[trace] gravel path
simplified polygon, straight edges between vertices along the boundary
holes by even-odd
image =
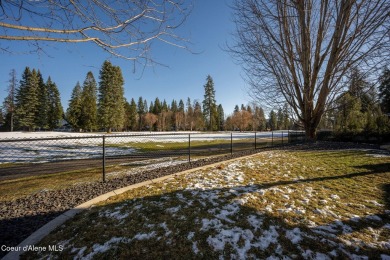
[[[0,245],[13,246],[17,245],[40,227],[69,209],[98,196],[113,190],[137,183],[171,174],[197,167],[251,154],[258,153],[263,151],[272,149],[305,150],[329,150],[359,148],[360,149],[377,149],[377,146],[367,145],[360,145],[348,143],[340,143],[319,142],[315,143],[300,145],[291,145],[280,147],[276,147],[258,150],[251,150],[218,157],[212,157],[196,161],[191,163],[185,163],[173,166],[146,171],[137,174],[109,180],[105,183],[100,182],[79,184],[62,190],[54,190],[44,191],[10,202],[0,202]],[[6,254],[0,251],[0,258]]]

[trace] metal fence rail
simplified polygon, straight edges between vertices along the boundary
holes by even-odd
[[[112,134],[71,137],[50,138],[0,139],[0,180],[9,179],[38,174],[45,174],[90,168],[101,169],[104,182],[106,178],[106,168],[113,165],[134,168],[141,165],[191,162],[199,158],[227,154],[246,150],[257,149],[299,141],[304,138],[302,132],[281,131],[273,132],[253,132],[247,133],[231,132],[207,133],[153,133],[131,134]]]

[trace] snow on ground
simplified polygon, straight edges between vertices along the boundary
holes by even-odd
[[[133,241],[142,241],[155,240],[170,243],[175,235],[176,225],[168,222],[158,223],[153,222],[153,217],[148,215],[152,207],[159,209],[171,219],[173,223],[179,223],[190,217],[184,213],[190,210],[196,217],[183,239],[187,239],[194,254],[200,257],[205,244],[222,259],[228,249],[231,259],[239,259],[256,258],[252,250],[266,251],[270,259],[331,259],[348,257],[352,259],[364,259],[368,258],[358,248],[385,249],[390,251],[390,240],[383,240],[378,234],[389,231],[389,223],[380,224],[383,219],[376,214],[360,215],[336,212],[336,205],[346,205],[338,194],[331,192],[326,200],[318,196],[318,187],[293,182],[289,185],[280,185],[268,187],[248,184],[248,178],[245,173],[245,169],[255,169],[273,161],[272,158],[283,156],[279,151],[262,152],[264,160],[248,159],[239,160],[202,171],[197,171],[186,175],[186,185],[172,195],[163,193],[159,199],[144,204],[143,199],[132,202],[128,201],[113,208],[104,208],[99,213],[99,218],[110,218],[120,225],[134,214],[142,219],[144,228],[131,237],[123,238],[113,237],[102,243],[96,243],[88,249],[89,255],[83,256],[86,249],[73,247],[70,241],[68,246],[77,256],[90,258],[100,252],[104,252],[122,243],[131,245]],[[363,231],[372,239],[368,243],[352,235],[361,231],[356,224],[368,222],[375,222],[376,228],[368,227]],[[263,203],[264,207],[248,215],[241,215],[254,204]],[[289,255],[286,239],[298,252],[293,255]],[[178,182],[172,178],[163,183],[160,189]],[[296,176],[289,173],[287,168],[280,174],[293,180]],[[384,209],[383,205],[374,200],[369,200],[370,205]],[[312,240],[318,247],[308,249]],[[286,216],[291,220],[296,219],[296,223],[291,222],[287,223]],[[382,254],[382,259],[388,259],[390,255]],[[145,189],[154,188],[152,184]],[[328,221],[321,223],[323,219]]]
[[[107,144],[106,151],[107,154],[117,156],[134,154],[137,150],[128,145],[122,145],[128,143],[151,143],[155,142],[162,143],[169,143],[178,142],[187,143],[191,134],[191,141],[211,141],[218,140],[230,141],[231,133],[210,133],[188,132],[122,132],[110,134],[98,133],[47,132],[0,132],[0,163],[47,162],[57,160],[100,158],[102,154],[103,135]],[[254,138],[254,133],[239,133],[235,132],[233,135],[234,140]],[[267,138],[271,137],[271,133],[267,132],[256,133],[257,138]],[[288,136],[288,132],[275,132],[274,137]],[[43,138],[52,138],[56,140],[38,140]],[[159,143],[158,147],[163,148],[164,146]],[[113,145],[119,145],[119,147],[111,146]],[[15,140],[15,142],[10,142],[10,140]]]

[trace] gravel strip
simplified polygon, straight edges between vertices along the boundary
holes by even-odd
[[[198,160],[191,163],[187,163],[145,171],[137,174],[132,174],[119,178],[109,180],[105,183],[100,182],[86,183],[77,185],[61,190],[52,190],[44,191],[19,199],[9,202],[0,202],[0,245],[12,246],[16,246],[31,234],[39,228],[64,212],[72,208],[98,196],[119,188],[171,174],[198,167],[234,158],[261,152],[267,150],[327,150],[350,149],[377,149],[378,146],[347,143],[319,142],[315,143],[292,145],[255,150],[250,150],[222,156]],[[0,257],[4,257],[5,253],[0,251]]]

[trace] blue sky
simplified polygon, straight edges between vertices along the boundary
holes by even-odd
[[[191,43],[190,48],[200,54],[193,54],[187,51],[170,46],[158,44],[152,48],[152,55],[158,61],[170,67],[159,66],[147,67],[142,75],[133,72],[133,63],[128,61],[110,57],[107,53],[91,44],[51,44],[45,49],[46,53],[24,55],[1,53],[0,72],[0,102],[4,100],[8,83],[10,69],[16,69],[19,78],[26,67],[41,69],[45,81],[49,75],[59,88],[64,108],[67,108],[71,92],[77,81],[83,82],[88,71],[92,71],[98,81],[99,70],[104,60],[109,59],[113,64],[121,67],[125,81],[125,97],[129,100],[133,97],[136,101],[140,95],[149,102],[157,97],[161,100],[166,99],[168,103],[173,99],[186,101],[187,97],[202,101],[204,92],[203,86],[206,82],[206,78],[209,73],[214,80],[217,102],[222,104],[226,114],[230,114],[233,110],[235,105],[247,104],[249,100],[245,90],[245,83],[242,78],[243,72],[240,66],[235,63],[229,54],[223,50],[226,43],[232,40],[231,34],[234,29],[229,5],[232,0],[219,0],[215,1],[203,0],[196,0],[194,8],[189,18],[180,30],[181,35],[189,36]],[[20,51],[28,49],[28,44],[24,42],[4,42],[0,45],[12,44],[12,50]]]

